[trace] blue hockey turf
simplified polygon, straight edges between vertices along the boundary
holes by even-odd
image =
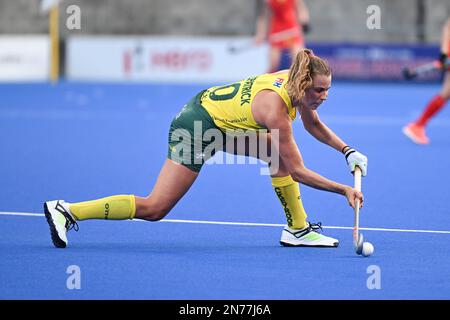
[[[166,156],[168,128],[172,118],[190,98],[207,85],[94,84],[62,83],[55,86],[46,84],[0,85],[0,299],[277,299],[290,300],[313,299],[450,299],[450,189],[447,184],[450,179],[450,109],[444,109],[430,124],[428,132],[432,143],[427,146],[416,146],[401,133],[402,126],[414,119],[439,89],[438,85],[359,83],[333,83],[328,101],[318,109],[322,119],[346,142],[369,157],[368,176],[361,182],[366,202],[361,212],[361,225],[366,239],[374,244],[376,252],[369,258],[357,257],[352,248],[353,211],[342,196],[301,186],[303,201],[311,221],[324,223],[324,233],[341,240],[338,249],[302,248],[287,248],[279,246],[284,214],[268,177],[260,174],[263,164],[206,165],[193,187],[168,216],[162,222],[89,220],[80,222],[80,232],[69,232],[69,248],[54,249],[42,209],[43,201],[58,199],[74,202],[118,194],[149,195]],[[295,135],[307,167],[333,180],[352,185],[353,179],[341,154],[318,142],[308,135],[298,119],[294,125]],[[71,265],[80,270],[80,289],[70,289]]]

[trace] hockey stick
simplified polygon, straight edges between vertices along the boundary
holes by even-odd
[[[421,65],[414,68],[412,68],[404,67],[402,71],[403,77],[407,80],[411,80],[426,74],[432,72],[440,70],[448,70],[450,67],[450,58],[447,58],[445,62],[443,64],[441,61],[437,60],[427,63]]]
[[[358,199],[355,204],[354,213],[355,214],[354,218],[353,239],[353,244],[355,251],[358,255],[361,255],[364,241],[363,234],[359,232],[359,220],[360,202]],[[355,167],[354,176],[354,187],[357,191],[361,191],[361,169],[357,166]]]

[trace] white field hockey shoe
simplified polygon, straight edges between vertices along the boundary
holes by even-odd
[[[44,210],[46,218],[50,228],[51,236],[54,245],[59,248],[64,248],[67,246],[68,242],[66,234],[69,230],[73,229],[78,232],[78,225],[73,217],[69,211],[68,204],[61,200],[56,200],[54,201],[49,201],[44,203]]]
[[[308,222],[308,226],[306,228],[298,230],[292,229],[286,226],[282,232],[280,244],[284,246],[292,246],[315,247],[337,247],[339,244],[339,240],[329,237],[322,235],[314,230],[322,229],[320,221],[318,224]]]

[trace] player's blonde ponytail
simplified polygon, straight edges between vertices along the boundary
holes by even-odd
[[[304,96],[306,87],[307,88],[313,85],[313,77],[316,75],[324,75],[328,76],[331,75],[331,70],[327,62],[319,57],[314,55],[313,51],[309,49],[302,49],[297,54],[290,68],[289,72],[288,81],[286,85],[287,92],[292,99],[299,101]]]

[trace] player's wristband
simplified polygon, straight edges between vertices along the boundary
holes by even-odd
[[[344,146],[341,151],[341,153],[345,154],[345,151],[347,151],[346,148],[351,149],[351,147],[347,145],[348,146]]]

